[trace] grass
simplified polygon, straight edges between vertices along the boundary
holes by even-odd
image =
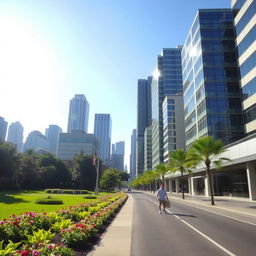
[[[64,204],[58,205],[47,205],[35,204],[35,200],[45,198],[49,195],[43,191],[36,191],[4,191],[0,192],[0,220],[4,218],[8,218],[12,214],[18,215],[24,212],[29,211],[39,212],[43,211],[47,212],[51,212],[67,206],[73,205],[84,202],[95,200],[93,199],[84,199],[84,195],[80,195],[64,194],[66,195],[51,194],[52,198],[62,200]]]

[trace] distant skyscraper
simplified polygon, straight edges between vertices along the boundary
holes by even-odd
[[[124,170],[124,162],[125,146],[125,142],[123,141],[121,141],[114,144],[112,144],[111,164],[113,168],[115,168],[122,171]]]
[[[131,146],[130,163],[130,180],[134,179],[135,177],[136,179],[136,129],[133,129],[133,131],[131,137]]]
[[[119,142],[114,143],[116,144],[112,144],[112,154],[115,154],[124,155],[125,151],[125,142],[123,141],[119,141]]]
[[[4,142],[6,137],[7,126],[8,124],[4,119],[3,117],[0,117],[0,142]]]
[[[161,53],[157,58],[156,65],[153,74],[153,78],[151,86],[152,88],[152,167],[155,168],[158,164],[163,163],[163,113],[162,104],[166,96],[180,94],[182,93],[182,78],[181,55],[181,46],[176,48],[167,48],[163,49]]]
[[[256,4],[255,0],[232,0],[232,9],[235,16],[234,22],[236,30],[236,41],[238,50],[239,58],[239,63],[241,74],[241,83],[243,98],[242,106],[244,115],[245,127],[245,131],[247,135],[249,135],[256,132],[256,60]]]
[[[23,127],[20,122],[16,121],[18,122],[11,123],[8,129],[8,132],[7,141],[15,145],[18,152],[22,152],[23,150]]]
[[[74,98],[70,100],[69,114],[68,125],[68,132],[71,132],[71,130],[81,130],[85,132],[88,132],[88,128],[89,110],[89,104],[85,96],[80,94],[76,94]]]
[[[111,131],[112,123],[110,114],[95,114],[94,125],[94,134],[98,140],[99,142],[99,155],[102,160],[105,161],[110,159],[110,155],[111,137]]]
[[[57,155],[58,150],[59,136],[62,131],[62,129],[57,125],[49,125],[49,126],[46,130],[46,136],[49,142],[49,152],[55,155]]]
[[[143,173],[144,167],[144,134],[146,127],[150,126],[151,124],[151,87],[152,77],[148,77],[148,79],[139,79],[138,81],[137,96],[137,129],[136,150],[136,176],[137,176]]]
[[[185,135],[186,141],[186,146],[189,146],[199,137],[211,135],[216,139],[221,139],[226,144],[233,142],[243,137],[244,131],[241,104],[241,94],[239,84],[239,80],[240,76],[238,67],[235,40],[235,33],[233,25],[233,15],[231,9],[200,9],[195,18],[187,37],[186,41],[182,50],[183,83],[184,95]]]
[[[47,139],[41,132],[37,131],[31,131],[27,137],[26,141],[24,145],[24,151],[31,149],[35,151],[36,152],[49,152],[49,143]]]

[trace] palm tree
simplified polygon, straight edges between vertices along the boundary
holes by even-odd
[[[182,191],[182,199],[185,199],[184,192],[184,182],[183,177],[184,173],[188,173],[192,171],[188,168],[190,168],[193,166],[193,162],[189,156],[188,152],[186,150],[182,149],[178,149],[170,153],[169,164],[170,171],[174,173],[178,171],[181,173]]]
[[[212,136],[206,136],[208,137],[203,137],[196,140],[192,145],[190,149],[190,156],[197,164],[202,163],[204,163],[206,167],[206,172],[207,178],[209,181],[210,191],[211,201],[211,205],[214,205],[213,187],[213,183],[211,173],[211,164],[213,164],[215,169],[220,169],[222,165],[223,161],[229,161],[229,159],[224,157],[219,156],[227,150],[224,147],[223,142],[220,140],[215,141]]]
[[[157,165],[155,171],[157,175],[158,173],[158,176],[161,176],[163,184],[164,184],[164,178],[166,174],[170,171],[169,167],[165,164],[161,163],[162,164]]]

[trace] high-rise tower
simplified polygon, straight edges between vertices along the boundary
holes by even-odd
[[[243,122],[241,106],[241,94],[239,84],[239,73],[235,41],[235,33],[233,25],[233,17],[231,9],[200,9],[197,14],[192,25],[183,48],[182,53],[183,82],[184,98],[185,132],[186,146],[190,146],[196,139],[202,136],[211,135],[216,139],[221,139],[225,145],[243,137]]]
[[[99,142],[99,155],[102,160],[105,161],[110,159],[110,155],[111,137],[111,131],[112,123],[110,114],[95,114],[94,125],[94,134],[98,140]]]
[[[152,77],[148,77],[148,79],[140,79],[138,80],[137,101],[137,129],[136,150],[136,176],[137,176],[143,173],[144,167],[144,134],[146,127],[150,126],[151,124],[151,87]]]
[[[74,98],[70,100],[69,114],[68,123],[68,132],[71,132],[71,130],[81,130],[85,132],[88,132],[88,128],[89,110],[89,104],[85,96],[80,94],[76,94]]]
[[[7,123],[3,117],[0,117],[0,142],[1,142],[5,141],[7,128],[8,123]]]
[[[152,94],[152,167],[155,168],[158,164],[163,163],[164,158],[163,154],[163,101],[166,96],[174,95],[182,93],[182,79],[181,56],[181,46],[176,48],[164,48],[161,53],[157,58],[157,60],[153,74],[153,78],[151,86]]]
[[[49,127],[47,129],[46,136],[49,142],[49,152],[55,155],[57,155],[58,150],[59,138],[60,134],[62,131],[62,129],[57,125],[49,125]]]
[[[236,41],[238,50],[239,58],[239,63],[241,75],[241,80],[240,84],[242,89],[243,99],[242,105],[244,117],[245,127],[245,131],[247,135],[249,135],[256,132],[256,0],[232,0],[232,8],[234,16],[235,16],[234,21],[236,32]]]
[[[23,127],[20,122],[16,121],[18,122],[11,123],[9,127],[8,132],[7,141],[15,145],[18,152],[22,152],[23,150]]]

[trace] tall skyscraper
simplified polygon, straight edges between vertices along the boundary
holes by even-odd
[[[24,131],[23,127],[20,122],[16,121],[18,122],[11,123],[9,126],[8,131],[7,141],[15,145],[18,152],[22,152],[23,150],[23,131]]]
[[[88,128],[89,110],[89,104],[85,96],[80,94],[76,94],[74,98],[70,100],[69,114],[68,123],[68,131],[70,134],[71,130],[81,130],[85,132],[88,132]]]
[[[62,131],[62,129],[57,125],[49,125],[49,126],[46,130],[46,136],[49,142],[49,152],[55,155],[57,155],[58,150],[59,136]]]
[[[131,145],[130,162],[130,180],[134,180],[132,179],[136,178],[136,129],[133,129],[131,137]]]
[[[6,137],[7,126],[8,124],[3,117],[0,116],[0,142],[4,142]]]
[[[46,137],[39,131],[35,131],[37,130],[30,132],[29,135],[28,135],[24,145],[24,151],[31,149],[38,153],[42,153],[49,152],[49,143]]]
[[[256,42],[256,0],[232,0],[232,5],[233,13],[235,17],[234,22],[236,30],[236,41],[238,50],[239,58],[239,63],[241,75],[241,80],[240,84],[242,88],[243,100],[242,104],[245,124],[245,131],[247,135],[249,135],[256,132]]]
[[[243,127],[243,120],[241,106],[241,96],[239,84],[239,78],[240,78],[237,59],[235,40],[235,33],[233,25],[233,16],[230,9],[200,9],[196,16],[189,32],[184,46],[182,52],[183,82],[184,96],[185,132],[186,147],[199,137],[207,135],[211,135],[216,139],[221,139],[225,145],[241,138],[244,134]]]
[[[162,105],[165,97],[171,95],[182,94],[182,78],[181,55],[181,47],[176,48],[167,48],[163,49],[161,53],[157,58],[157,60],[153,74],[153,78],[151,86],[152,94],[152,167],[155,168],[158,164],[163,163],[163,112]]]
[[[136,176],[137,176],[143,173],[144,167],[144,134],[146,127],[150,126],[151,124],[151,87],[152,77],[148,77],[148,79],[140,79],[138,80],[137,101],[137,129],[136,150]]]
[[[110,155],[111,137],[111,133],[112,123],[110,114],[95,114],[94,125],[94,134],[99,141],[99,155],[102,160],[105,161],[110,159]]]

